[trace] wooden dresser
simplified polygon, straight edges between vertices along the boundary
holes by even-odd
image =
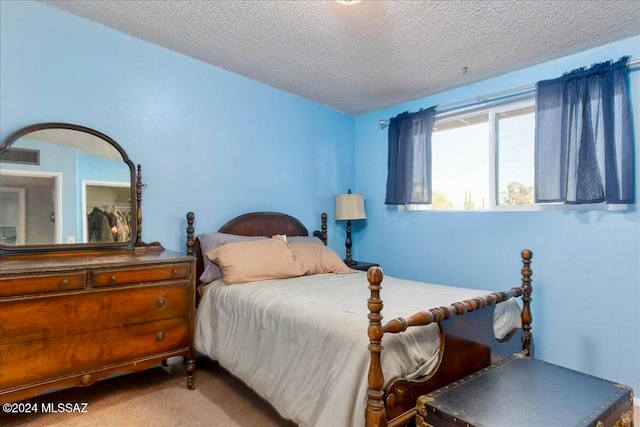
[[[112,375],[146,369],[170,357],[183,355],[187,360],[187,386],[192,389],[194,368],[192,342],[194,330],[195,290],[195,259],[175,252],[128,249],[44,252],[25,254],[0,254],[0,402],[17,401],[66,387],[85,386]]]

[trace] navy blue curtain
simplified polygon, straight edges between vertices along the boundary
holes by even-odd
[[[388,174],[385,204],[390,205],[421,204],[431,204],[431,138],[436,112],[434,106],[428,109],[413,113],[405,112],[391,119],[388,131]]]
[[[594,203],[635,203],[634,180],[634,147],[629,100],[627,56],[615,63],[607,62],[570,72],[556,79],[537,82],[536,109],[535,173],[535,202]]]

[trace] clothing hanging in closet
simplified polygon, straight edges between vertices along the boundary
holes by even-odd
[[[113,207],[110,211],[106,205],[105,208],[94,207],[92,211],[88,214],[88,230],[89,242],[119,242],[127,241],[131,238],[130,213],[124,209]]]

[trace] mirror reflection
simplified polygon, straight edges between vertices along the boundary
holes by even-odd
[[[56,127],[53,123],[51,127],[29,131],[15,138],[10,137],[1,148],[0,161],[0,246],[10,249],[21,246],[42,246],[85,243],[97,245],[110,244],[126,244],[133,241],[135,231],[132,226],[132,209],[134,205],[132,187],[133,168],[128,159],[124,158],[120,148],[90,129],[72,125],[64,128]],[[26,129],[42,127],[34,126]]]

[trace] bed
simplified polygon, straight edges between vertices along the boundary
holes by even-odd
[[[187,253],[196,257],[199,296],[196,315],[195,348],[235,375],[270,403],[283,417],[303,426],[396,426],[408,424],[414,419],[416,398],[518,352],[532,354],[531,317],[531,250],[522,250],[522,284],[505,292],[489,292],[410,281],[388,276],[384,278],[385,290],[382,294],[383,271],[375,266],[364,272],[348,269],[326,245],[327,215],[321,214],[321,229],[310,236],[306,227],[292,216],[275,212],[254,212],[231,219],[216,232],[194,234],[195,214],[187,213]]]

